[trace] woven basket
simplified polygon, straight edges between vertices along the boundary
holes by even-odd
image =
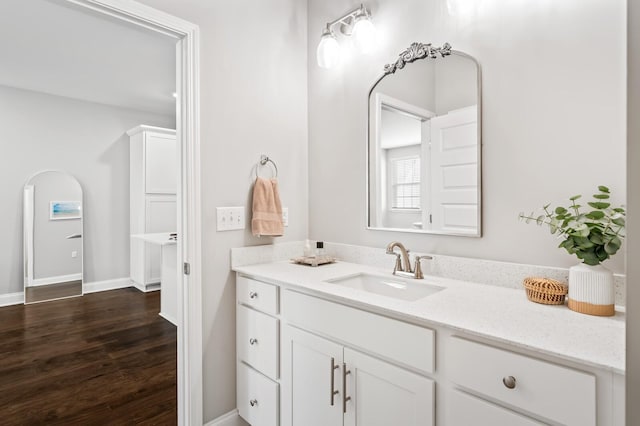
[[[559,305],[564,304],[565,296],[568,292],[568,286],[558,281],[552,279],[536,277],[529,277],[524,279],[523,283],[526,290],[527,298],[531,301],[538,303],[552,305]]]

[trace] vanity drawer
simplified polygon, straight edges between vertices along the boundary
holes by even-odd
[[[435,332],[429,329],[406,323],[322,299],[287,290],[283,294],[283,308],[284,316],[289,323],[310,331],[322,334],[340,341],[346,345],[358,349],[363,349],[426,373],[433,373],[435,368],[434,354],[435,340]]]
[[[276,426],[278,423],[278,408],[279,404],[278,391],[278,384],[263,376],[242,362],[238,362],[237,369],[237,405],[240,416],[253,426]]]
[[[260,312],[253,310],[242,305],[237,305],[237,354],[238,358],[274,380],[278,379],[278,349],[279,345],[278,320]]]
[[[236,291],[237,289],[237,299],[240,303],[245,304],[261,311],[274,315],[278,314],[278,287],[274,285],[265,283],[241,276],[237,276]]]
[[[596,424],[596,381],[595,376],[528,357],[456,337],[450,340],[447,361],[451,380],[461,386],[521,409],[566,425],[590,426]],[[508,388],[510,376],[516,379],[513,388]]]
[[[450,393],[448,423],[454,425],[494,426],[498,425],[519,426],[543,426],[544,424],[488,402],[465,393],[455,390]]]

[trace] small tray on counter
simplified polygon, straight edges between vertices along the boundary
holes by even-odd
[[[290,260],[294,263],[315,267],[325,264],[335,263],[337,260],[335,257],[327,255],[323,255],[319,256],[302,256],[293,258]]]

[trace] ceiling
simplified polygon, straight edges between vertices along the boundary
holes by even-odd
[[[0,0],[0,85],[13,87],[137,110],[169,115],[175,114],[175,93],[176,40],[164,35],[72,5],[60,0]]]

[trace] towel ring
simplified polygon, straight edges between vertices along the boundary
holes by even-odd
[[[260,160],[258,164],[256,164],[255,175],[256,173],[256,178],[259,177],[258,170],[260,166],[264,166],[268,163],[272,164],[275,171],[275,176],[273,177],[277,178],[278,174],[278,169],[276,163],[266,155],[261,155]]]

